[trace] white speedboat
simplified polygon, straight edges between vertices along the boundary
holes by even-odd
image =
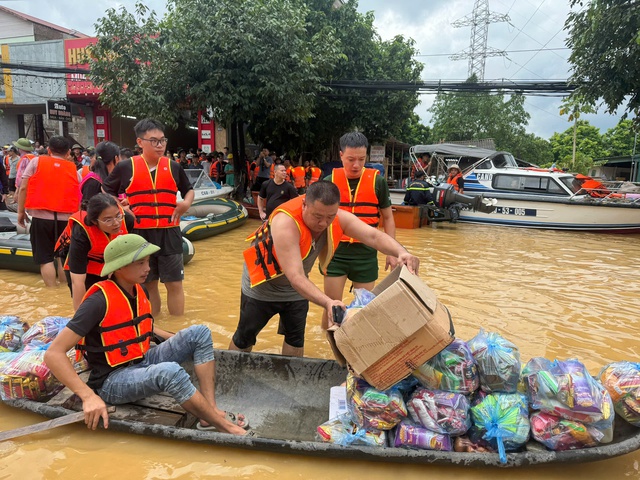
[[[431,182],[445,181],[445,175],[449,166],[455,163],[461,166],[465,183],[464,194],[469,196],[481,194],[485,197],[497,199],[496,209],[490,213],[462,208],[457,221],[519,227],[621,233],[640,233],[640,185],[624,182],[601,182],[590,177],[568,173],[554,169],[544,169],[533,166],[523,167],[508,153],[452,144],[416,145],[409,150],[412,161],[417,162],[416,155],[425,152],[432,154],[432,167],[427,174],[433,174]],[[404,197],[405,190],[392,190],[392,203],[401,203]]]
[[[201,169],[185,169],[185,172],[194,190],[195,194],[193,204],[201,204],[216,198],[224,198],[228,196],[234,191],[234,187],[226,185],[221,185],[211,180],[211,178]],[[178,201],[182,200],[180,193],[178,193]]]

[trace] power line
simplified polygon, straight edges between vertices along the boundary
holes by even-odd
[[[550,51],[571,50],[566,47],[559,47],[557,48],[553,48],[543,49],[545,48],[537,49],[528,49],[516,50],[504,51],[504,53],[519,53],[536,52],[538,53],[544,51]],[[441,53],[437,54],[417,54],[412,57],[431,57],[450,56],[455,54],[449,53]]]

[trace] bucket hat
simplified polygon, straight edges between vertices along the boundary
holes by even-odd
[[[78,144],[74,144],[71,149],[73,150],[74,149],[78,149],[82,150],[82,147]]]
[[[148,242],[141,236],[134,234],[128,234],[119,236],[108,244],[104,252],[104,259],[105,263],[101,273],[103,277],[117,270],[144,258],[160,250],[160,247]]]
[[[13,141],[13,145],[22,150],[29,151],[33,149],[31,142],[26,138],[21,138],[14,142]]]
[[[451,171],[453,169],[457,169],[458,171],[462,171],[461,170],[458,164],[451,164],[453,165],[449,166],[448,171]]]

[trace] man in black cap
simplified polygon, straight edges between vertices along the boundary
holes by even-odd
[[[415,172],[415,179],[408,185],[404,199],[404,203],[413,206],[424,205],[433,201],[433,197],[430,191],[431,185],[424,180],[425,172],[420,170]]]

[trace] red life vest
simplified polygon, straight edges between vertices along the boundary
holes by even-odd
[[[302,202],[306,196],[300,196],[284,203],[274,210],[267,221],[246,239],[256,242],[243,252],[244,258],[247,266],[252,287],[277,277],[283,274],[277,259],[277,253],[273,246],[273,241],[270,231],[270,227],[275,216],[282,213],[287,215],[295,221],[300,233],[300,254],[303,261],[310,255],[315,244],[312,233],[303,221],[302,214]],[[326,269],[333,256],[342,236],[342,230],[337,215],[327,232],[327,244],[320,254],[320,271],[326,274]]]
[[[322,171],[320,168],[316,167],[308,167],[307,173],[308,171],[309,180],[308,184],[310,185],[320,180],[320,178]]]
[[[55,251],[58,251],[61,247],[69,245],[72,237],[73,225],[75,223],[81,226],[84,230],[91,243],[91,248],[88,254],[87,274],[101,276],[101,272],[104,265],[104,251],[109,242],[118,236],[123,235],[128,233],[124,220],[122,221],[120,230],[115,235],[111,236],[104,232],[97,226],[87,226],[85,223],[86,211],[78,211],[69,218],[67,226],[59,238],[55,247]],[[64,270],[69,270],[68,261],[68,257],[64,265]],[[120,214],[123,214],[121,207]]]
[[[380,173],[375,169],[364,168],[352,199],[348,180],[344,168],[337,168],[332,171],[331,177],[331,181],[338,186],[340,193],[340,209],[347,211],[355,215],[361,220],[374,228],[378,228],[380,215],[379,206],[379,200],[376,194],[375,187],[376,176]],[[343,234],[342,241],[344,242],[357,243],[358,241]]]
[[[155,174],[155,181],[152,177],[147,163],[142,156],[133,156],[132,161],[133,174],[131,182],[125,191],[132,211],[136,218],[136,228],[144,229],[169,228],[179,225],[170,221],[176,206],[177,185],[171,171],[171,165],[168,157],[161,157],[158,162]]]
[[[80,191],[76,167],[73,163],[64,159],[47,156],[39,156],[38,163],[35,173],[29,179],[27,187],[27,196],[25,204],[25,208],[46,210],[61,213],[73,213],[79,210]]]
[[[80,359],[83,352],[92,353],[104,353],[107,362],[112,368],[144,357],[150,346],[150,340],[153,335],[153,318],[151,314],[151,305],[140,285],[135,284],[136,296],[136,307],[137,315],[133,312],[128,299],[116,283],[111,280],[105,280],[92,285],[84,296],[83,301],[101,289],[106,299],[107,310],[98,327],[102,346],[92,346],[86,345],[84,337],[76,346],[76,360]]]
[[[423,171],[426,173],[427,168],[427,164],[420,160],[419,159],[416,166],[416,164],[412,165],[411,171],[410,174],[410,179],[413,180],[415,179],[415,175],[418,170],[418,167],[420,167],[419,171]]]
[[[447,178],[447,184],[451,184],[456,191],[459,191],[458,178],[462,178],[462,174],[458,173],[457,175],[453,176],[454,177],[450,176]]]
[[[298,166],[291,168],[291,176],[293,180],[294,186],[297,188],[301,188],[305,187],[305,168],[302,166]]]

